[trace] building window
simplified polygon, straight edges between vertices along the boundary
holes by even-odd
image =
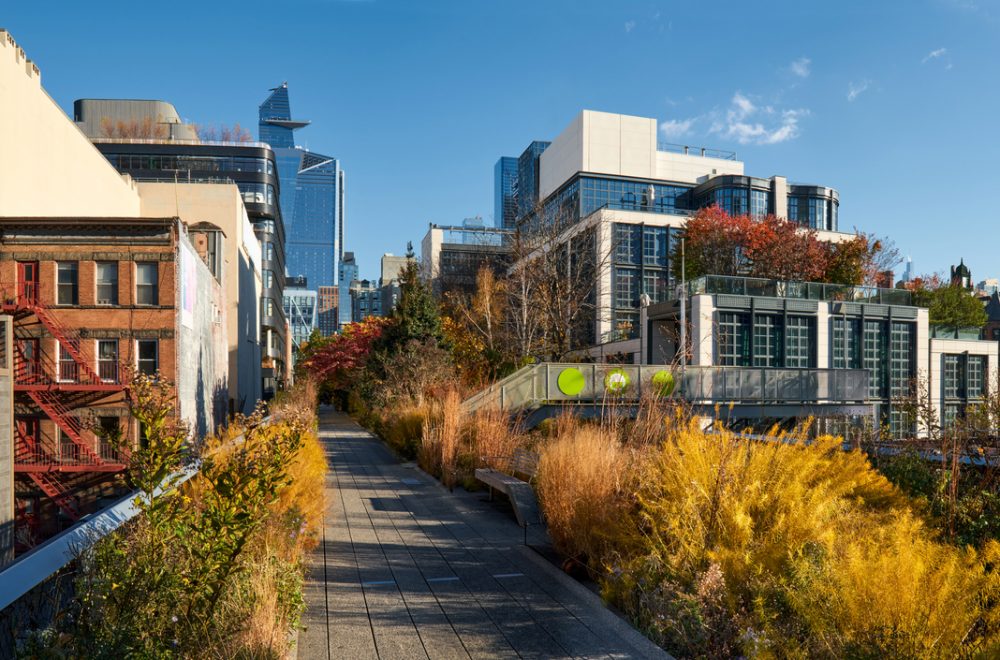
[[[98,305],[118,305],[118,262],[98,262],[96,269],[96,301]]]
[[[619,223],[615,223],[615,262],[620,264],[631,265],[638,265],[642,263],[641,258],[641,254],[642,226]]]
[[[663,268],[667,267],[668,228],[664,227],[643,227],[643,264],[647,266],[654,266]]]
[[[102,416],[98,418],[99,425],[98,429],[99,451],[99,455],[102,460],[116,460],[118,457],[118,449],[121,443],[122,431],[119,418],[112,416]]]
[[[986,360],[985,356],[971,355],[967,357],[966,395],[968,399],[980,399],[984,397],[985,393],[985,372]]]
[[[745,315],[731,312],[719,312],[718,359],[720,366],[749,366],[749,330]]]
[[[833,355],[833,368],[844,369],[861,368],[858,338],[860,334],[860,320],[854,319],[834,318],[833,323],[832,351]]]
[[[106,382],[117,382],[118,378],[118,340],[97,340],[98,371],[99,377]]]
[[[864,321],[864,328],[862,350],[863,367],[869,371],[869,396],[873,398],[884,398],[884,385],[885,363],[884,336],[883,323],[879,321]]]
[[[155,262],[145,262],[143,263],[136,263],[136,304],[152,306],[158,304],[158,264]]]
[[[638,270],[630,268],[615,268],[615,307],[618,309],[627,309],[636,307],[637,303],[638,293],[637,281]]]
[[[60,428],[58,431],[59,453],[62,460],[75,462],[80,460],[79,448],[68,434]]]
[[[767,191],[752,189],[750,191],[750,215],[757,219],[764,217],[770,212],[770,193]]]
[[[269,269],[263,269],[263,288],[268,289],[273,287],[273,271]]]
[[[753,365],[763,367],[773,367],[780,366],[782,358],[780,349],[782,344],[781,340],[782,330],[780,317],[769,315],[756,315],[754,321],[753,338],[754,342]]]
[[[77,262],[61,262],[57,264],[57,304],[62,305],[78,305],[78,266]]]
[[[911,368],[912,334],[913,324],[904,322],[893,322],[891,327],[889,376],[891,396],[898,397],[909,395],[911,390]]]
[[[962,407],[960,404],[948,403],[943,406],[942,411],[942,427],[947,428],[954,426],[961,415],[962,411]]]
[[[158,340],[137,340],[137,365],[139,373],[151,376],[156,376],[158,369]]]
[[[944,397],[948,399],[964,398],[961,358],[963,356],[951,354],[947,354],[943,356],[944,366]]]
[[[76,382],[78,375],[78,366],[71,354],[61,343],[58,343],[58,380],[62,382]]]
[[[813,319],[808,317],[789,316],[786,323],[786,345],[784,366],[791,368],[807,368],[811,366],[812,351]]]

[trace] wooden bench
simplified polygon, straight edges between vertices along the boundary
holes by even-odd
[[[519,525],[524,529],[526,538],[528,526],[541,524],[542,519],[540,510],[532,484],[537,473],[539,458],[537,453],[518,448],[510,457],[490,457],[494,460],[504,460],[507,464],[507,472],[491,468],[475,469],[475,478],[489,487],[491,501],[495,490],[503,493],[509,498]]]

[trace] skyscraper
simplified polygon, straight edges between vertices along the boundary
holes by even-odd
[[[517,217],[517,203],[516,196],[517,190],[518,158],[504,156],[498,159],[494,168],[494,224],[496,228],[513,228]]]
[[[352,322],[352,308],[350,292],[350,286],[353,281],[358,279],[359,271],[353,252],[346,252],[339,263],[338,284],[339,308],[338,306],[339,324],[341,328],[345,325]]]
[[[545,141],[533,141],[518,158],[517,187],[517,217],[526,216],[533,211],[536,203],[540,201],[539,191],[540,187],[540,156],[550,146],[551,142]]]
[[[259,108],[259,133],[261,141],[270,144],[275,154],[282,193],[280,203],[286,234],[286,268],[289,276],[305,276],[312,287],[333,286],[337,278],[337,260],[343,256],[344,198],[344,174],[337,159],[295,146],[293,135],[294,131],[307,126],[310,122],[291,118],[287,82],[275,88]]]

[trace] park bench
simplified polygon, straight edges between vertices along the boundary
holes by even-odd
[[[492,468],[480,468],[475,470],[475,478],[489,487],[491,501],[495,490],[506,495],[510,501],[519,525],[524,529],[526,539],[528,526],[541,524],[542,520],[539,505],[532,485],[538,470],[539,454],[528,450],[517,448],[510,457],[490,457],[497,463],[506,462],[507,470],[503,471]],[[490,456],[483,459],[488,461]]]

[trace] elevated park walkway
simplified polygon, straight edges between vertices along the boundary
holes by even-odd
[[[570,408],[581,417],[599,417],[613,408],[617,414],[634,415],[645,396],[663,397],[686,405],[696,414],[733,424],[746,422],[791,420],[805,418],[852,418],[873,416],[874,408],[868,397],[869,373],[860,369],[832,369],[680,366],[670,365],[622,365],[583,363],[539,363],[526,366],[466,400],[462,405],[466,413],[489,407],[503,409],[520,416],[525,427],[530,428]]]

